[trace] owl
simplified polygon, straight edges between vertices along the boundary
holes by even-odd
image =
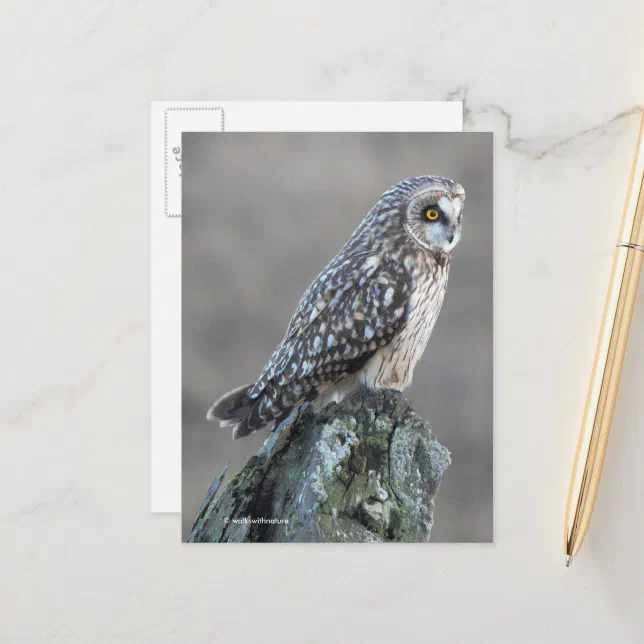
[[[234,389],[215,402],[208,412],[207,419],[220,421],[222,426],[233,425],[233,438],[240,438],[281,420],[295,407],[309,400],[319,409],[332,399],[338,402],[348,393],[358,387],[405,389],[411,384],[414,368],[424,351],[443,303],[453,249],[460,240],[465,193],[462,186],[450,179],[427,175],[404,179],[386,191],[360,224],[341,250],[327,265],[304,293],[283,338],[255,383]]]

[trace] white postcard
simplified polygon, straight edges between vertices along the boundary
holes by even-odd
[[[183,132],[389,132],[462,132],[462,102],[227,102],[154,102],[151,107],[151,511],[156,512],[181,512],[181,309],[181,202],[182,148],[181,137]]]

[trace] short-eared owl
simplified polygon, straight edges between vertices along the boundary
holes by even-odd
[[[417,176],[401,181],[385,192],[332,261],[326,266],[303,295],[283,338],[256,383],[235,389],[218,400],[208,412],[208,419],[221,421],[222,425],[234,425],[233,438],[240,438],[283,418],[296,406],[306,401],[315,401],[319,406],[331,400],[338,401],[352,389],[362,385],[403,390],[411,383],[415,365],[423,353],[439,313],[445,294],[452,251],[460,239],[465,194],[461,185],[449,179],[436,176]]]

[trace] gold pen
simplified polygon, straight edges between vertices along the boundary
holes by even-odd
[[[623,215],[601,327],[571,480],[565,519],[565,544],[566,566],[570,566],[580,548],[588,528],[599,485],[617,392],[644,255],[644,120],[643,116]]]

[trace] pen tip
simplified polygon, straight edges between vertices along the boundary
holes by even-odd
[[[572,564],[574,559],[574,556],[572,555],[567,555],[565,564],[568,569]]]

